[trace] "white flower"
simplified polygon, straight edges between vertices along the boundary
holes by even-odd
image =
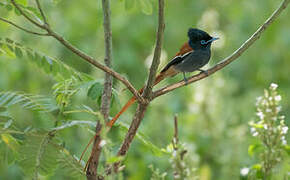
[[[278,101],[276,102],[281,101],[282,97],[281,99],[281,95],[277,95],[276,97],[275,95],[275,101]]]
[[[289,127],[286,126],[282,127],[282,134],[287,134],[288,128]]]
[[[250,170],[249,168],[245,167],[246,168],[243,168],[240,170],[240,174],[243,176],[249,175],[248,174]]]
[[[261,102],[263,98],[260,96],[261,97],[257,97],[256,100],[256,106],[258,106]]]
[[[266,112],[268,112],[268,113],[272,112],[272,110],[268,108],[267,107]]]
[[[265,123],[264,128],[266,131],[268,128],[268,127]]]
[[[280,121],[281,120],[284,120],[285,118],[285,116],[283,115],[281,116],[279,116]]]
[[[264,115],[263,112],[259,111],[261,112],[256,113],[257,115],[261,120],[264,119]]]
[[[276,111],[279,112],[280,112],[282,108],[283,107],[279,106],[277,108],[276,106]]]
[[[256,132],[256,130],[253,126],[250,130],[252,134],[255,132]]]
[[[275,121],[277,120],[277,117],[272,117],[272,120]]]
[[[255,138],[259,133],[258,132],[255,132],[252,134]]]
[[[270,89],[274,90],[277,89],[278,85],[274,83],[271,83],[270,85]]]
[[[283,138],[282,143],[283,145],[287,145],[287,141],[284,139]]]
[[[101,140],[100,144],[99,145],[100,147],[104,147],[102,146],[106,145],[106,141],[105,140]]]
[[[177,152],[174,150],[172,154],[174,158],[175,157],[177,156]]]

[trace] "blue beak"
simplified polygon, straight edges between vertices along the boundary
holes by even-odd
[[[218,37],[213,37],[213,38],[207,41],[207,43],[212,42],[219,39]]]

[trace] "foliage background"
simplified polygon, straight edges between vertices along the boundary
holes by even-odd
[[[286,124],[289,124],[290,106],[289,97],[290,86],[289,79],[290,55],[289,10],[286,10],[278,20],[265,32],[260,40],[234,63],[210,77],[191,85],[177,90],[155,100],[150,106],[141,125],[140,130],[151,142],[161,148],[166,148],[173,136],[173,116],[177,113],[179,117],[180,140],[186,142],[193,164],[198,168],[197,173],[201,179],[240,179],[240,168],[253,164],[257,159],[248,155],[248,147],[254,140],[249,132],[248,121],[255,119],[255,98],[263,93],[263,89],[268,87],[271,82],[279,83],[279,92],[282,96],[282,114],[286,115]],[[221,38],[213,47],[213,55],[209,67],[231,53],[242,44],[273,11],[279,4],[274,0],[254,0],[250,1],[216,0],[197,1],[185,0],[177,2],[173,0],[167,0],[166,5],[166,25],[161,67],[172,58],[187,38],[186,34],[189,27],[199,27]],[[114,54],[113,68],[124,75],[137,87],[142,87],[148,72],[148,65],[151,59],[155,36],[157,21],[157,8],[155,2],[144,0],[112,1],[113,54]],[[100,60],[104,57],[103,35],[101,1],[95,1],[59,0],[54,2],[46,0],[42,2],[50,23],[54,29],[79,48]],[[0,56],[0,91],[18,91],[30,94],[52,95],[52,87],[56,82],[52,76],[47,74],[34,64],[19,57]],[[1,22],[0,27],[0,37],[12,39],[26,46],[60,60],[81,72],[86,73],[99,80],[103,78],[104,73],[81,60],[51,38],[43,37],[36,37],[18,30]],[[149,179],[152,175],[148,167],[151,163],[162,171],[170,171],[171,166],[168,160],[168,155],[152,153],[151,149],[136,138],[125,160],[126,168],[124,174],[127,179]],[[21,106],[16,106],[9,109],[9,113],[14,117],[14,125],[23,130],[27,128],[48,129],[54,127],[54,121],[42,113],[24,110]],[[60,132],[59,136],[69,151],[79,157],[82,151],[92,135],[86,127],[73,127]],[[23,172],[17,164],[9,162],[6,157],[0,161],[0,179],[23,179]],[[120,91],[124,87],[118,82],[114,80],[114,86],[118,93],[116,97],[120,101],[114,101],[111,116],[116,113],[131,95],[128,91]],[[97,111],[99,107],[97,101],[89,99],[84,90],[73,96],[71,107],[76,107],[81,104],[86,104]],[[0,8],[0,15],[27,27],[32,26],[25,23],[23,18],[4,8]],[[95,117],[85,114],[61,115],[62,122],[69,120],[84,120],[95,121]],[[117,128],[112,135],[113,151],[117,150],[125,134]],[[62,179],[68,176],[59,168],[48,179]],[[130,123],[134,109],[131,109],[121,117],[120,121]],[[181,80],[179,75],[160,83],[158,87]],[[1,141],[1,149],[5,148],[5,144]],[[5,157],[10,149],[6,147]],[[33,6],[32,1],[27,2]]]

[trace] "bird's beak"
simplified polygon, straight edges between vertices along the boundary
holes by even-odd
[[[213,37],[213,38],[208,41],[208,42],[212,42],[219,39],[218,37]]]

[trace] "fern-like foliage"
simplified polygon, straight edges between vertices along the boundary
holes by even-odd
[[[61,61],[34,50],[12,40],[8,38],[4,39],[0,39],[0,56],[1,54],[7,57],[21,59],[25,59],[35,64],[41,69],[45,72],[53,76],[57,81],[61,81],[67,79],[74,78],[80,81],[85,81],[92,78],[88,75],[84,73],[79,72],[73,68],[67,65]]]
[[[67,175],[74,179],[84,179],[85,175],[85,174],[83,170],[84,167],[75,156],[73,156],[65,149],[64,149],[60,152],[58,160],[59,167],[65,171]]]
[[[5,107],[9,107],[13,105],[20,105],[22,108],[30,110],[46,112],[50,112],[55,110],[58,108],[54,100],[50,98],[43,96],[39,95],[35,95],[27,94],[19,92],[10,92],[12,91],[5,92],[1,92],[0,90],[0,108],[1,106],[4,110]]]
[[[56,167],[57,163],[57,158],[59,149],[53,143],[53,135],[50,133],[43,133],[45,134],[40,134],[32,136],[27,136],[22,147],[20,151],[21,157],[19,164],[20,164],[24,172],[29,176],[33,177],[34,179],[38,179],[39,175],[47,175],[53,173]]]

